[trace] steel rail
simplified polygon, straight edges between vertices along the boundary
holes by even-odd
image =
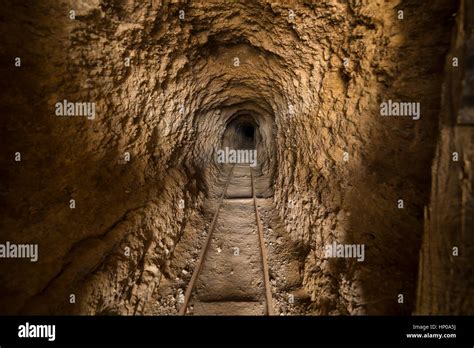
[[[201,251],[199,259],[185,293],[184,300],[179,312],[180,315],[185,315],[187,310],[188,304],[197,279],[201,271],[207,251],[209,247],[210,243],[216,224],[218,217],[219,211],[223,202],[229,184],[232,177],[235,165],[233,165],[228,176],[226,183],[221,196],[209,230],[209,232],[205,241],[204,246]]]
[[[252,189],[253,203],[254,201],[255,214],[258,232],[259,238],[260,249],[263,267],[264,279],[265,294],[266,304],[266,315],[273,315],[273,308],[271,287],[269,279],[269,269],[267,259],[267,254],[264,242],[263,229],[261,222],[257,204],[255,189],[254,178],[253,173],[251,167],[249,167],[250,172],[251,176]]]

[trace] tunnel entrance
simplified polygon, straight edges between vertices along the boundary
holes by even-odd
[[[238,126],[236,135],[237,139],[235,139],[235,143],[238,144],[240,149],[256,149],[255,136],[255,129],[254,125],[250,124],[242,124]]]
[[[246,137],[253,138],[254,136],[254,127],[252,126],[244,126],[244,129],[243,130]]]
[[[251,115],[245,114],[236,117],[228,123],[223,135],[222,146],[237,150],[242,149],[257,149],[258,146],[261,139],[259,132],[259,126],[255,120]]]
[[[231,150],[236,151],[236,154],[243,153],[248,153],[253,156],[256,160],[253,166],[259,169],[258,173],[268,175],[269,181],[272,176],[271,173],[273,155],[275,150],[273,146],[273,130],[271,120],[261,114],[250,111],[245,111],[241,110],[229,117],[224,128],[218,150],[218,152],[224,150],[224,151]]]

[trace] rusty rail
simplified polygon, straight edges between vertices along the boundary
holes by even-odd
[[[263,267],[264,277],[265,296],[266,302],[266,315],[273,315],[273,308],[271,287],[269,277],[269,269],[267,259],[267,254],[264,242],[263,229],[261,222],[256,199],[254,179],[253,173],[251,167],[249,167],[250,172],[251,176],[252,189],[253,203],[254,201],[255,214],[258,232],[260,245],[260,249]]]
[[[186,315],[188,305],[198,278],[202,269],[204,262],[218,218],[219,212],[226,194],[230,182],[232,177],[235,164],[231,169],[226,182],[221,196],[218,202],[217,208],[212,221],[210,228],[199,257],[198,262],[195,268],[185,293],[184,300],[179,312],[180,315]],[[259,238],[259,244],[263,267],[263,272],[265,292],[265,299],[266,303],[265,310],[265,315],[273,315],[273,309],[271,287],[269,279],[269,269],[267,261],[267,254],[264,242],[263,230],[258,209],[255,191],[254,177],[251,167],[249,167],[251,178],[252,192],[253,202],[257,227]]]
[[[205,241],[204,246],[201,251],[199,259],[185,293],[184,300],[179,312],[180,315],[185,315],[187,310],[188,304],[197,279],[201,271],[207,251],[209,247],[216,224],[218,217],[219,212],[229,184],[232,177],[233,172],[235,165],[233,165],[228,176],[226,183],[221,196],[219,200],[217,208],[210,226],[209,232]]]

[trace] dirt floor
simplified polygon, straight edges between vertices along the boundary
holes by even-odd
[[[263,267],[252,195],[251,178],[248,166],[236,166],[220,210],[216,226],[199,276],[189,304],[187,314],[200,315],[265,315],[265,296]],[[302,269],[305,253],[287,238],[283,225],[273,207],[271,198],[256,198],[262,222],[265,244],[268,255],[273,312],[277,315],[301,315],[307,313],[310,297],[302,287]],[[177,314],[183,302],[185,292],[200,252],[209,231],[210,224],[217,205],[217,199],[211,198],[205,204],[202,221],[191,221],[175,252],[176,258],[169,264],[169,274],[161,278],[161,286],[153,295],[153,299],[147,309],[148,313],[158,315]],[[255,185],[259,193],[267,190],[268,178],[262,175],[255,178]],[[220,181],[223,189],[227,177],[224,174]],[[195,227],[203,226],[201,232]]]

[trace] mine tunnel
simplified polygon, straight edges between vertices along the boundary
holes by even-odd
[[[473,314],[473,175],[474,151],[471,100],[467,83],[474,73],[466,64],[467,52],[472,51],[472,5],[467,1],[440,0],[429,3],[418,1],[308,1],[289,4],[283,1],[168,1],[61,0],[13,2],[1,7],[2,107],[1,211],[0,314],[173,315],[360,315]],[[12,251],[24,244],[22,256]],[[31,254],[37,245],[37,261]]]
[[[253,118],[247,115],[242,115],[233,120],[227,125],[223,138],[223,147],[228,147],[236,149],[256,149],[257,145],[257,140],[256,138],[260,136],[258,126],[253,119]]]

